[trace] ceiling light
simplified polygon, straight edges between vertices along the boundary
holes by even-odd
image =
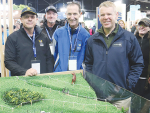
[[[64,7],[62,8],[60,8],[60,12],[66,12],[67,9]]]
[[[115,1],[114,4],[117,5],[122,4],[122,0],[117,0],[119,1]]]

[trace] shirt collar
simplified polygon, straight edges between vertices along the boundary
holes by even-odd
[[[115,24],[115,26],[114,30],[108,35],[112,34],[116,34],[118,32],[119,26],[118,24]],[[103,26],[97,31],[100,33],[105,35],[103,28]]]

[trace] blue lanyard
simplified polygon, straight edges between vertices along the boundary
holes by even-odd
[[[34,29],[33,35],[33,39],[31,38],[27,32],[26,33],[31,40],[32,40],[33,44],[33,51],[35,59],[36,59],[36,53],[35,40],[35,31]]]
[[[45,27],[47,34],[51,42],[52,42],[52,38],[49,33],[46,27]],[[57,25],[56,30],[58,27]]]
[[[74,48],[72,45],[71,35],[69,29],[69,23],[68,26],[68,30],[70,41],[71,46],[71,50],[74,51],[77,43],[77,40],[80,29],[80,25],[79,24],[79,28],[76,39],[75,38]]]

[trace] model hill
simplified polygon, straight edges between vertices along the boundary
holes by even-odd
[[[91,88],[84,78],[83,78],[81,73],[76,74],[76,79],[75,84],[71,84],[72,82],[72,74],[49,75],[26,77],[21,76],[19,77],[10,77],[0,78],[0,113],[39,113],[43,111],[47,113],[54,113],[52,112],[59,113],[99,113],[121,113],[121,111],[111,104],[107,102],[97,101],[95,93]]]

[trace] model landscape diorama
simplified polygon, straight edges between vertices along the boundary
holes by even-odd
[[[107,102],[97,101],[97,99],[95,93],[83,77],[81,73],[74,73],[70,74],[50,75],[27,77],[19,76],[21,77],[14,77],[0,78],[0,113],[40,113],[45,110],[45,113],[51,113],[55,112],[60,113],[84,113],[82,112],[89,113],[93,112],[98,113],[96,112],[103,113],[121,113],[121,111],[111,104]]]

